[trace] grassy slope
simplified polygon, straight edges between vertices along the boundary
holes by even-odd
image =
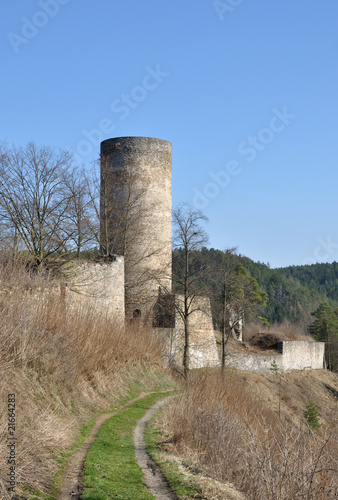
[[[126,334],[116,329],[109,320],[94,316],[91,311],[75,312],[65,315],[64,303],[49,289],[50,285],[39,278],[24,275],[2,276],[0,271],[0,283],[6,282],[6,290],[0,294],[0,351],[1,407],[6,408],[8,393],[16,393],[19,451],[17,466],[17,493],[26,498],[55,498],[62,469],[74,448],[80,444],[88,433],[97,414],[111,409],[144,390],[159,390],[174,385],[171,378],[161,367],[161,350],[150,332],[130,331]],[[191,430],[200,435],[199,447],[206,436],[213,444],[206,448],[216,453],[223,438],[222,432],[226,425],[218,429],[217,440],[210,434],[220,422],[218,402],[226,401],[231,410],[229,419],[257,412],[257,416],[262,413],[273,422],[278,414],[279,398],[279,378],[272,375],[265,376],[227,371],[227,376],[220,386],[219,381],[206,381],[202,370],[188,388],[180,402],[180,407],[175,406],[167,413],[173,417],[162,421],[162,430],[169,440],[168,450],[184,457],[184,462],[192,465],[193,470],[203,467],[207,474],[223,480],[222,468],[213,470],[210,463],[217,464],[217,455],[206,457],[196,467],[195,460],[200,461],[203,454],[189,434]],[[281,408],[283,423],[294,426],[301,425],[305,404],[311,399],[317,404],[323,425],[319,434],[323,434],[335,418],[337,403],[333,393],[338,390],[337,377],[326,372],[297,372],[283,377],[281,388]],[[7,415],[3,410],[0,416],[0,497],[6,499],[6,449]],[[39,298],[41,289],[46,289],[43,299]],[[188,432],[184,425],[190,421]],[[236,436],[237,429],[228,436]]]
[[[155,429],[148,433],[152,450],[163,463],[169,478],[179,472],[190,493],[185,493],[187,498],[193,498],[193,491],[200,498],[239,498],[238,492],[242,491],[247,499],[284,500],[307,498],[315,500],[334,499],[338,491],[338,473],[337,466],[338,452],[337,433],[338,375],[325,371],[308,371],[279,375],[264,375],[228,370],[223,380],[214,369],[193,375],[184,392],[159,415],[154,424]],[[306,426],[304,418],[305,405],[312,400],[319,409],[321,428],[315,433]],[[209,497],[210,487],[202,483],[207,476],[217,481],[211,485],[213,494]],[[231,488],[226,492],[220,490],[225,483]],[[279,420],[279,401],[281,405],[281,417]],[[157,450],[154,441],[158,443]]]
[[[163,445],[166,441],[167,436],[163,434],[160,428],[156,426],[156,416],[147,427],[145,439],[147,443],[147,451],[160,466],[170,486],[180,500],[244,500],[244,496],[234,488],[231,484],[213,479],[204,474],[202,468],[183,457],[166,452]]]
[[[307,402],[313,401],[318,408],[323,429],[328,429],[332,424],[337,406],[338,376],[327,371],[297,372],[282,375],[268,375],[250,374],[228,370],[224,381],[233,389],[232,400],[227,403],[233,405],[244,414],[246,410],[253,411],[249,401],[244,401],[239,395],[242,388],[245,399],[248,393],[254,396],[251,400],[265,417],[269,425],[278,415],[281,402],[281,421],[291,423],[295,428],[301,427],[304,422],[304,409]],[[154,395],[111,419],[103,428],[95,444],[90,451],[86,463],[85,483],[87,487],[83,499],[102,500],[106,498],[135,499],[146,500],[152,498],[145,491],[142,481],[142,475],[135,462],[132,435],[136,422],[159,396]],[[166,417],[165,408],[162,416],[148,428],[146,437],[149,452],[161,466],[172,488],[180,499],[227,499],[232,500],[244,498],[240,492],[230,483],[212,473],[212,467],[206,463],[199,463],[198,454],[189,444],[189,430],[185,440],[177,429],[172,426],[171,431],[178,434],[180,438],[173,439],[162,424]],[[194,384],[202,384],[206,372],[194,373]],[[198,414],[200,410],[198,397],[192,404],[190,411]],[[199,433],[198,423],[194,422],[193,431]],[[175,451],[172,441],[179,441],[179,447]],[[220,390],[215,383],[214,391]],[[161,447],[160,442],[167,443]],[[219,391],[215,396],[220,397]],[[209,399],[211,394],[209,386]],[[169,420],[173,423],[170,415]]]
[[[108,411],[143,391],[160,390],[174,384],[170,375],[165,370],[160,345],[150,331],[133,330],[123,331],[107,318],[99,316],[89,309],[67,309],[63,300],[43,277],[29,275],[22,270],[14,270],[11,274],[0,266],[0,467],[0,499],[7,499],[7,476],[8,472],[7,455],[7,394],[16,393],[16,436],[18,440],[16,468],[16,493],[24,498],[55,498],[62,472],[70,455],[88,434],[96,416],[101,412]]]

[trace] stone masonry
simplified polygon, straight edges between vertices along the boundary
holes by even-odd
[[[218,366],[220,362],[217,349],[217,345],[214,333],[211,314],[210,301],[208,297],[196,296],[191,306],[192,312],[188,319],[189,339],[189,369],[208,367],[213,367]],[[174,320],[171,327],[156,328],[157,332],[164,338],[167,348],[169,364],[179,366],[183,366],[184,334],[184,322],[181,315],[183,296],[174,295],[175,305]]]
[[[121,256],[116,256],[114,261],[110,262],[87,262],[75,261],[68,264],[65,272],[67,281],[61,292],[67,296],[67,303],[71,306],[87,306],[88,304],[100,314],[109,315],[115,320],[117,324],[124,325],[125,314],[124,299],[124,258]]]
[[[171,286],[172,233],[171,215],[172,211],[171,188],[171,167],[172,147],[170,142],[158,139],[141,137],[123,137],[105,140],[101,144],[101,185],[107,184],[107,198],[101,197],[101,247],[104,241],[105,219],[108,207],[112,206],[115,212],[109,221],[110,232],[109,236],[112,253],[122,253],[125,257],[125,294],[126,316],[129,320],[136,317],[149,324],[152,324],[152,310],[157,298],[159,285],[169,293]],[[127,224],[121,219],[126,218]]]
[[[69,282],[67,288],[71,300],[78,302],[89,301],[102,312],[113,315],[122,325],[125,315],[128,320],[136,320],[156,328],[166,345],[170,364],[183,365],[184,324],[180,314],[182,297],[171,293],[172,231],[171,167],[172,143],[158,139],[141,137],[121,137],[106,140],[101,143],[101,223],[100,230],[101,248],[106,256],[113,256],[113,263],[78,263],[73,278]],[[272,364],[276,364],[282,372],[297,369],[323,369],[324,344],[305,342],[282,342],[279,353],[265,355],[228,354],[227,366],[249,371],[270,372]],[[188,323],[190,342],[189,354],[190,368],[198,368],[220,364],[213,328],[209,297],[195,297]],[[240,323],[237,336],[241,341],[242,329]]]
[[[287,371],[303,369],[322,369],[324,366],[324,359],[325,343],[321,342],[295,341],[283,341],[282,346],[283,370]]]
[[[278,352],[271,354],[250,354],[228,353],[226,360],[226,366],[232,368],[247,371],[262,373],[271,373],[273,364],[277,365],[279,372],[288,372],[296,370],[313,369],[324,369],[324,359],[325,343],[321,342],[297,341],[283,341],[278,344]]]

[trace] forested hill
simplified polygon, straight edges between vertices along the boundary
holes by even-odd
[[[267,293],[269,298],[265,309],[261,311],[261,315],[267,318],[270,323],[281,322],[286,319],[292,321],[302,321],[306,323],[313,321],[311,314],[322,302],[329,302],[334,308],[338,307],[338,263],[328,264],[318,264],[303,266],[294,266],[278,269],[272,269],[266,264],[253,261],[247,257],[238,254],[238,259],[248,271],[250,275],[256,279],[260,287]],[[205,263],[208,271],[201,284],[201,292],[209,294],[208,290],[212,290],[211,299],[221,292],[221,276],[220,271],[223,253],[219,250],[203,248],[200,252],[196,252],[196,257]],[[173,267],[182,265],[183,254],[176,250],[174,254]]]
[[[318,264],[299,266],[291,266],[284,268],[272,269],[267,265],[261,263],[257,263],[246,257],[239,256],[243,264],[257,281],[260,286],[267,292],[269,299],[264,315],[270,322],[276,321],[280,322],[284,319],[295,320],[314,320],[310,315],[318,306],[322,302],[329,302],[334,308],[338,307],[338,263],[326,264]]]
[[[311,265],[297,266],[291,266],[278,269],[278,271],[288,278],[292,278],[297,280],[302,284],[321,294],[325,294],[326,296],[334,301],[338,300],[338,262],[333,262],[332,264],[326,263],[319,263]]]

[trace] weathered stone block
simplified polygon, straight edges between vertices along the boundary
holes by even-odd
[[[275,364],[280,372],[287,372],[296,370],[313,369],[324,369],[324,356],[325,344],[321,342],[297,341],[284,341],[279,343],[278,347],[279,353],[269,355],[263,354],[248,354],[228,353],[226,359],[226,366],[241,370],[263,373],[272,373],[272,364]]]
[[[189,369],[217,366],[220,364],[216,341],[213,328],[210,303],[209,297],[196,296],[191,305],[191,313],[188,320],[189,342]],[[175,295],[175,321],[172,328],[157,328],[157,330],[164,340],[167,349],[169,364],[174,364],[179,366],[183,366],[183,356],[185,336],[184,322],[181,315],[183,302],[183,296]]]
[[[72,305],[82,305],[89,306],[96,310],[98,313],[110,316],[123,326],[125,317],[124,296],[124,258],[117,255],[114,262],[89,262],[73,261],[68,264],[66,272],[67,277],[67,281],[63,291],[66,294],[67,304]]]

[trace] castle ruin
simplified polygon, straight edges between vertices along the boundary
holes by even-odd
[[[74,263],[73,276],[68,286],[69,301],[80,303],[91,301],[96,310],[113,316],[119,324],[123,325],[125,321],[135,321],[154,328],[166,347],[169,365],[182,365],[184,346],[184,323],[179,313],[182,297],[171,292],[172,248],[172,196],[171,177],[172,146],[170,142],[158,139],[141,137],[120,137],[106,140],[101,143],[101,186],[100,231],[101,249],[106,258],[102,263]],[[323,368],[324,356],[324,343],[304,342],[282,342],[278,353],[257,355],[229,353],[226,360],[226,366],[237,369],[270,373],[272,364],[282,371]],[[189,350],[189,368],[199,368],[221,365],[212,320],[209,297],[196,296],[193,305],[194,312],[189,316],[190,345]],[[238,340],[242,341],[240,328]]]
[[[167,344],[168,356],[173,363],[182,363],[184,325],[177,311],[179,297],[171,294],[172,242],[172,147],[170,142],[158,139],[141,137],[122,137],[105,140],[101,144],[101,248],[106,255],[123,255],[125,263],[125,308],[127,320],[137,320],[149,326],[154,326]],[[209,298],[195,298],[198,310],[189,318],[189,327],[191,332],[190,359],[191,367],[215,366],[218,362],[217,346],[213,330]]]

